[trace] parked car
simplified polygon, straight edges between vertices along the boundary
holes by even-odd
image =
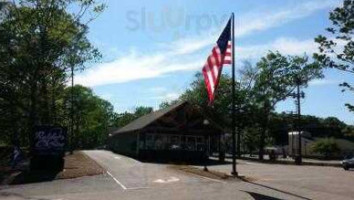
[[[350,158],[344,159],[342,162],[342,166],[344,170],[347,170],[351,168],[354,168],[354,157],[352,157]]]

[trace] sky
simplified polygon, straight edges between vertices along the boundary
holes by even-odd
[[[254,0],[250,1],[238,0],[138,0],[121,1],[115,0],[105,0],[107,8],[98,18],[89,25],[90,29],[88,36],[89,40],[99,49],[103,56],[101,62],[88,64],[86,70],[75,75],[75,83],[91,87],[96,94],[112,103],[116,112],[132,111],[138,106],[153,106],[156,110],[161,102],[176,99],[182,92],[186,90],[194,79],[195,73],[200,72],[205,61],[232,12],[235,12],[235,50],[236,68],[240,68],[245,60],[254,64],[269,51],[278,51],[285,55],[306,55],[310,56],[317,50],[318,46],[313,39],[320,34],[326,35],[325,28],[330,25],[329,12],[341,4],[342,0]],[[353,114],[349,113],[344,105],[349,102],[353,103],[353,95],[349,93],[342,93],[339,84],[344,81],[353,82],[353,76],[336,70],[326,70],[324,79],[312,81],[304,90],[306,97],[302,102],[302,113],[322,117],[334,116],[349,124],[354,124]],[[289,99],[277,104],[276,111],[285,112],[295,111],[294,99]],[[230,67],[225,66],[222,73],[230,73]]]

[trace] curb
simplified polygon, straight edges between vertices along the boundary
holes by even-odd
[[[260,163],[273,164],[277,164],[294,165],[298,165],[294,163],[296,162],[290,161],[282,161],[278,160],[274,161],[264,160],[262,161],[257,159],[247,158],[241,157],[243,158],[236,158],[239,160],[244,160],[256,162]],[[308,162],[304,161],[303,160],[302,165],[315,166],[319,166],[336,167],[341,167],[343,166],[339,163],[322,163]]]

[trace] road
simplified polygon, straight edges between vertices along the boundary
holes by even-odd
[[[321,192],[321,188],[316,188],[316,184],[303,185],[303,187],[312,186],[307,189],[290,189],[298,182],[294,180],[280,181],[282,177],[286,179],[288,177],[281,175],[293,170],[287,166],[280,166],[252,163],[244,163],[239,165],[239,171],[249,176],[254,176],[258,180],[254,183],[243,182],[237,179],[233,179],[224,181],[209,179],[173,170],[165,164],[149,163],[145,163],[120,155],[115,154],[108,151],[96,150],[92,151],[85,151],[86,154],[97,162],[108,171],[103,175],[64,180],[58,180],[50,182],[39,183],[4,187],[0,188],[0,199],[11,200],[16,199],[34,199],[71,200],[76,199],[81,200],[108,200],[125,199],[129,200],[146,199],[162,200],[169,199],[254,199],[268,199],[272,200],[283,199],[323,199],[322,196],[328,195],[329,199],[348,199],[350,193],[338,190],[334,186],[333,193],[330,191],[326,193]],[[231,168],[229,164],[225,165],[220,165],[210,166],[210,168],[228,172]],[[314,178],[314,182],[326,180],[329,185],[332,180]],[[298,169],[292,176],[296,176],[302,170]],[[272,174],[270,168],[277,167]],[[258,172],[260,168],[268,173]],[[325,174],[330,169],[323,168]],[[329,168],[335,172],[340,169]],[[354,181],[349,178],[344,181]],[[307,170],[307,166],[302,169]],[[283,188],[282,183],[286,183]],[[278,180],[280,184],[276,184]]]
[[[258,184],[294,194],[312,199],[354,199],[354,170],[346,171],[341,168],[337,167],[311,166],[284,165],[280,164],[268,164],[239,160],[237,167],[239,173],[247,177],[250,177],[255,184]],[[228,173],[230,172],[231,165],[218,165],[214,166],[210,166],[209,169]]]

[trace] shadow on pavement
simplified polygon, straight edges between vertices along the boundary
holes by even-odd
[[[23,184],[30,183],[34,183],[50,181],[54,180],[60,171],[22,171],[11,180],[9,184],[12,185]]]
[[[307,200],[311,200],[310,198],[304,197],[287,191],[285,191],[275,188],[265,185],[258,183],[252,182],[245,179],[241,179],[244,181],[248,183],[262,187],[276,191],[282,193],[292,196],[302,199]],[[275,199],[277,198],[273,198],[271,199]],[[247,192],[246,190],[245,192]],[[249,191],[248,193],[250,193]]]
[[[20,194],[8,192],[0,192],[0,199],[5,198],[9,199],[9,198],[13,199],[13,198],[17,199],[32,200],[48,200],[50,199],[37,198],[24,196]]]
[[[142,162],[146,163],[150,163],[167,164],[175,164],[188,165],[203,166],[206,164],[207,166],[220,165],[224,165],[231,164],[231,162],[227,161],[221,161],[223,162],[214,159],[202,160],[197,160],[199,159],[193,160],[185,160],[167,159],[158,159],[154,158],[148,159],[134,158]]]
[[[269,196],[267,196],[262,194],[246,191],[242,191],[248,193],[253,199],[258,200],[281,200],[281,199]]]

